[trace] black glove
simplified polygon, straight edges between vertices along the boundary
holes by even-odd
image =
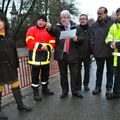
[[[38,46],[38,49],[41,49],[42,45],[40,43]]]

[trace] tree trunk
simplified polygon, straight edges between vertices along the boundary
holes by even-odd
[[[8,0],[5,10],[5,16],[7,14],[9,3],[10,5],[11,0]]]
[[[5,0],[3,0],[2,5],[2,12],[4,12]]]

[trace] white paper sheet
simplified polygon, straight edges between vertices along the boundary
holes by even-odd
[[[76,29],[72,29],[74,30],[62,31],[61,30],[60,39],[61,40],[62,39],[71,38],[76,36]]]

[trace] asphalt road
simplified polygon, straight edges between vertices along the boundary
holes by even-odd
[[[9,120],[120,120],[120,100],[110,100],[108,101],[105,96],[105,86],[106,80],[105,76],[106,71],[104,71],[104,73],[102,91],[100,95],[94,96],[92,94],[92,90],[94,89],[95,81],[95,72],[96,68],[95,66],[95,62],[94,62],[91,67],[90,87],[90,91],[88,92],[83,91],[84,98],[83,99],[72,97],[71,92],[69,92],[69,96],[66,98],[61,100],[59,97],[61,93],[61,91],[59,83],[59,74],[54,77],[50,79],[50,87],[55,93],[55,95],[53,96],[48,97],[42,96],[42,100],[43,101],[34,103],[32,95],[32,93],[31,93],[24,97],[24,103],[30,104],[33,108],[33,111],[29,113],[19,113],[16,108],[16,104],[13,102],[10,104],[4,107],[3,110],[9,118]]]

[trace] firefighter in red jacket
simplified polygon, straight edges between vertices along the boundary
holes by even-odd
[[[55,43],[55,38],[49,34],[47,30],[46,31],[47,18],[44,14],[40,15],[37,21],[37,25],[35,26],[30,27],[27,32],[26,37],[26,41],[29,51],[29,59],[28,63],[32,66],[31,76],[32,74],[32,82],[31,86],[33,90],[34,96],[34,100],[36,101],[40,101],[41,99],[38,88],[39,86],[39,77],[40,71],[41,69],[41,74],[40,79],[41,77],[42,93],[44,95],[54,95],[54,92],[51,92],[50,89],[48,89],[49,70],[49,66],[51,57],[51,52],[54,47]]]

